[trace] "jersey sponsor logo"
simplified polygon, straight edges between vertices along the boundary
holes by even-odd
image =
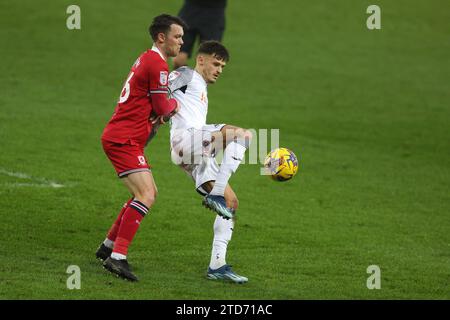
[[[159,81],[161,85],[165,86],[167,85],[168,77],[168,72],[166,71],[160,71],[160,77]]]

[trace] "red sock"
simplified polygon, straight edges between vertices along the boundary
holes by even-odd
[[[132,241],[136,233],[143,218],[148,212],[148,208],[142,203],[134,199],[128,206],[123,215],[122,219],[116,239],[113,250],[114,253],[118,253],[127,256],[128,248]]]
[[[111,227],[107,235],[107,238],[112,241],[114,242],[116,239],[119,229],[122,219],[124,213],[128,206],[131,202],[133,199],[132,197],[128,202],[124,204],[116,220]]]

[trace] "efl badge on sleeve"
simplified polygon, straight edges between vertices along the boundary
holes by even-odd
[[[169,82],[173,82],[180,74],[180,72],[176,71],[172,71],[170,74],[168,80],[169,78]]]
[[[168,72],[166,71],[161,71],[160,74],[160,84],[164,86],[168,85],[167,84],[168,76]]]

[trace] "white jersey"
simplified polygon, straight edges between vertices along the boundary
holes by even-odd
[[[180,104],[180,111],[171,118],[171,139],[175,133],[175,132],[192,128],[199,129],[206,125],[206,120],[208,109],[207,84],[201,75],[194,70],[187,67],[182,67],[170,73],[169,78],[169,88],[171,93],[171,97],[176,99]]]
[[[179,165],[192,177],[199,192],[203,194],[208,194],[200,188],[205,182],[215,180],[219,171],[219,167],[215,157],[215,151],[211,143],[213,132],[220,131],[226,124],[213,124],[207,125],[206,120],[208,108],[207,88],[207,84],[201,75],[194,70],[187,67],[182,67],[170,73],[169,78],[169,88],[171,97],[176,99],[180,104],[180,111],[171,118],[170,140],[171,148],[171,158],[174,164]]]

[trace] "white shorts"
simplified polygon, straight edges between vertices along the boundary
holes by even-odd
[[[215,151],[212,147],[211,142],[212,133],[221,130],[226,124],[203,125],[202,129],[196,129],[192,128],[178,131],[171,136],[171,154],[172,162],[179,166],[194,180],[196,190],[200,193],[205,195],[206,191],[201,186],[206,182],[211,181],[215,181],[219,170],[219,166],[215,157]]]

